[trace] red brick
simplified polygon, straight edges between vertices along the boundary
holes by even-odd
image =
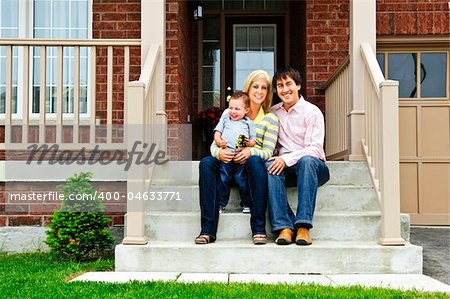
[[[115,22],[94,22],[93,27],[94,25],[94,30],[116,30],[117,28],[117,23]]]
[[[6,215],[24,215],[28,214],[29,210],[29,205],[27,204],[6,204],[4,205],[0,205],[2,206],[0,209],[0,210],[3,209],[3,213]]]
[[[30,205],[30,215],[49,215],[53,214],[54,210],[58,209],[60,206],[60,204],[38,204],[36,205]]]
[[[449,16],[450,12],[435,12],[433,18],[433,22],[434,24],[433,29],[433,33],[436,34],[446,34],[450,33],[450,31]]]
[[[166,8],[167,6],[167,11],[170,12],[178,12],[178,3],[174,2],[176,3],[167,3]]]
[[[0,227],[3,227],[8,225],[8,218],[5,216],[0,216]]]
[[[9,219],[9,226],[40,226],[42,223],[42,217],[38,216],[10,216]]]
[[[112,221],[114,226],[123,226],[124,224],[124,216],[114,216]]]
[[[101,20],[104,21],[125,21],[126,19],[126,14],[122,13],[105,13],[101,14]]]
[[[140,12],[141,8],[141,6],[140,4],[132,3],[122,3],[117,5],[117,11],[120,12],[130,14],[128,13],[135,12]]]
[[[432,34],[433,32],[433,12],[425,12],[418,15],[418,34]]]
[[[124,22],[118,22],[117,25],[117,29],[120,30],[140,30],[141,28],[141,23],[139,22],[133,22],[128,21]]]
[[[100,4],[94,3],[93,6],[93,11],[98,12],[106,12],[117,11],[117,4]]]

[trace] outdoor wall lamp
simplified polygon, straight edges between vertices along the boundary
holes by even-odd
[[[194,3],[194,7],[193,16],[195,20],[201,20],[203,17],[203,5],[201,1],[197,1]]]

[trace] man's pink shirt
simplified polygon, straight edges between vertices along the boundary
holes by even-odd
[[[285,109],[282,103],[277,104],[272,107],[272,111],[279,117],[279,131],[277,147],[278,153],[285,162],[288,167],[295,165],[300,158],[304,156],[312,156],[325,161],[325,153],[323,147],[325,133],[324,118],[322,113],[318,107],[311,103],[300,97],[299,101],[287,111]]]

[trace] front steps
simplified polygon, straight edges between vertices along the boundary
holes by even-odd
[[[291,274],[295,273],[314,274],[401,273],[422,273],[422,262],[421,247],[410,245],[399,247],[382,247],[373,242],[355,242],[315,241],[311,246],[298,246],[294,244],[286,246],[279,246],[273,243],[257,246],[248,241],[218,241],[212,244],[204,245],[195,245],[191,239],[190,242],[169,242],[153,241],[146,245],[126,246],[122,245],[116,246],[116,271],[163,272],[183,272],[256,273]]]
[[[279,246],[273,243],[274,236],[270,232],[269,223],[267,229],[270,244],[255,247],[251,242],[251,234],[249,224],[249,215],[243,214],[239,211],[239,198],[237,190],[232,191],[227,213],[220,215],[217,243],[205,245],[195,245],[193,241],[200,230],[200,220],[198,198],[198,162],[171,162],[156,169],[152,191],[163,191],[178,192],[180,200],[146,200],[145,232],[149,241],[148,245],[117,245],[116,250],[116,271],[209,272],[252,273],[319,273],[326,274],[379,273],[422,273],[422,248],[408,243],[404,246],[380,246],[376,242],[380,235],[380,227],[381,217],[366,165],[359,162],[327,162],[331,177],[330,181],[319,189],[313,228],[311,232],[314,244],[305,247],[293,244],[288,246]],[[401,215],[402,237],[409,241],[409,215]],[[291,206],[295,209],[296,197],[295,187],[288,190]]]

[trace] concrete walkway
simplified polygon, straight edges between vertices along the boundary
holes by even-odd
[[[182,283],[215,282],[220,283],[229,283],[233,282],[246,283],[254,282],[258,283],[271,284],[285,283],[290,284],[310,283],[331,286],[344,286],[359,285],[367,287],[380,287],[404,290],[411,290],[415,289],[421,291],[450,293],[450,286],[428,276],[419,274],[365,274],[337,275],[296,275],[292,274],[288,275],[272,274],[240,274],[218,273],[180,273],[164,272],[160,273],[150,272],[89,272],[76,277],[71,281],[120,283],[124,283],[134,281],[176,281]]]

